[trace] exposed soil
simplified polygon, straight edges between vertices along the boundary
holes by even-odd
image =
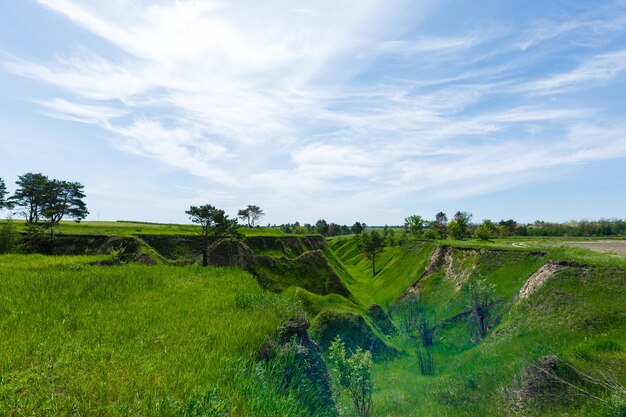
[[[559,264],[552,262],[548,262],[537,270],[526,282],[519,292],[518,298],[523,299],[527,298],[536,291],[543,286],[545,282],[557,273],[559,269]]]

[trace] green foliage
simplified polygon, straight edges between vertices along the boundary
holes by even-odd
[[[472,218],[473,217],[471,213],[465,212],[457,211],[454,216],[453,221],[457,224],[459,231],[458,230],[459,235],[458,239],[462,239],[467,236],[468,232],[469,225]]]
[[[8,218],[4,222],[0,223],[0,254],[6,254],[12,252],[15,246],[17,239],[16,227],[12,219]]]
[[[626,417],[626,393],[613,393],[606,402],[603,407],[603,417]]]
[[[435,358],[431,351],[427,349],[422,350],[419,346],[416,350],[417,360],[418,358],[418,364],[421,375],[425,375],[430,376],[434,375],[435,370],[436,362]]]
[[[357,413],[361,417],[369,417],[373,416],[373,405],[372,358],[370,352],[358,348],[348,357],[343,343],[338,336],[329,347],[329,358],[335,362],[339,376],[339,384],[347,391]]]
[[[482,224],[478,226],[475,232],[475,237],[476,237],[482,240],[489,240],[494,239],[498,237],[502,234],[502,229],[490,220],[484,220]]]
[[[376,255],[382,252],[385,246],[385,241],[378,232],[374,230],[374,231],[362,233],[361,238],[361,250],[365,255],[368,259],[372,261],[372,277],[376,275]]]
[[[433,345],[435,330],[436,332],[436,327],[431,325],[428,318],[424,314],[420,318],[418,328],[420,336],[423,346],[427,347]]]
[[[27,173],[19,177],[16,183],[18,187],[14,195],[10,197],[11,204],[20,208],[28,223],[37,223],[42,217],[53,227],[64,218],[70,218],[79,222],[86,217],[89,213],[83,200],[85,197],[84,186],[77,182],[73,182],[50,179],[42,174]]]
[[[483,279],[475,279],[477,280],[472,280],[467,283],[466,290],[469,296],[468,306],[471,310],[470,321],[474,328],[477,336],[480,338],[486,337],[488,329],[487,327],[490,308],[494,300],[495,288],[493,284],[488,283]]]
[[[448,235],[453,239],[457,240],[461,240],[463,238],[464,234],[459,223],[455,220],[453,220],[448,223],[447,228]]]
[[[63,257],[32,255],[0,255],[0,262],[0,365],[0,414],[17,415],[247,415],[307,416],[307,408],[297,398],[255,372],[255,359],[261,348],[287,318],[302,315],[297,302],[262,290],[252,276],[240,270],[225,268],[178,267],[130,265],[102,267],[89,265],[106,257]],[[235,301],[237,295],[254,301],[245,309],[238,307]]]
[[[265,215],[263,211],[259,206],[253,205],[248,205],[247,207],[238,211],[238,217],[246,221],[248,227],[254,227],[261,218]]]
[[[425,239],[429,239],[433,240],[437,239],[437,234],[435,230],[431,229],[426,229],[428,230],[425,230],[422,236]]]
[[[225,211],[208,204],[200,206],[190,206],[190,209],[185,212],[193,223],[200,225],[200,235],[202,239],[200,246],[200,251],[202,254],[202,262],[203,266],[208,266],[208,248],[210,243],[218,243],[220,239],[233,236],[238,238],[240,235],[237,230],[237,221],[234,219],[229,219],[229,216],[225,214]],[[215,241],[208,238],[217,238]]]
[[[6,197],[7,193],[6,186],[4,181],[1,177],[0,180],[0,210],[4,208],[7,202],[6,201]]]
[[[422,217],[418,215],[411,215],[405,219],[405,225],[409,230],[410,233],[415,237],[420,237],[421,234],[424,227],[424,221]]]
[[[420,321],[419,323],[420,314],[423,308],[418,294],[411,292],[392,307],[392,316],[398,321],[400,329],[406,334],[409,335],[419,329]]]

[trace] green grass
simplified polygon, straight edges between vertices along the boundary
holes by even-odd
[[[385,248],[383,252],[377,256],[377,274],[373,278],[371,263],[359,250],[352,239],[347,238],[330,240],[329,244],[336,257],[335,264],[339,265],[334,269],[343,268],[350,276],[343,280],[362,306],[368,306],[372,304],[377,304],[386,308],[405,292],[409,286],[416,282],[426,267],[430,255],[435,245],[430,242],[409,242],[401,247],[396,246]]]
[[[596,266],[584,269],[567,267],[547,282],[545,286],[527,300],[514,302],[515,296],[525,281],[547,258],[525,252],[480,252],[473,275],[495,285],[498,302],[493,310],[492,318],[500,316],[497,325],[483,341],[473,340],[466,319],[457,320],[438,330],[435,336],[435,344],[431,349],[438,361],[435,376],[420,376],[413,347],[418,342],[406,340],[397,344],[405,346],[405,355],[376,363],[374,371],[376,389],[374,398],[376,414],[390,416],[453,415],[457,416],[504,415],[512,411],[504,393],[514,385],[514,380],[529,363],[544,355],[555,354],[586,371],[596,368],[610,372],[622,385],[626,385],[626,312],[622,306],[626,297],[626,270],[618,267]],[[420,294],[426,313],[432,320],[441,321],[467,309],[467,297],[443,272],[436,272],[420,283]],[[571,402],[539,404],[538,415],[602,416],[601,403],[575,397]],[[598,390],[595,394],[606,397],[609,393]]]
[[[299,303],[262,290],[250,275],[238,269],[131,265],[100,267],[87,265],[101,257],[58,257],[3,255],[0,261],[0,415],[180,415],[181,409],[218,388],[218,400],[230,404],[231,415],[292,415],[297,408],[292,399],[283,396],[250,370],[255,357],[285,319],[300,314]]]
[[[72,221],[62,221],[55,229],[55,233],[70,235],[105,235],[112,236],[149,235],[194,235],[199,233],[199,227],[191,224],[173,224],[150,223],[127,221],[83,221],[79,223]],[[238,230],[246,236],[298,236],[282,232],[279,228],[263,227],[254,228],[242,227]],[[26,223],[19,219],[14,220],[18,231],[22,231],[26,229]]]

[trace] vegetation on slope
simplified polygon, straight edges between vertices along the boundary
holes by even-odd
[[[301,315],[299,304],[287,298],[262,290],[252,276],[238,269],[131,265],[102,267],[87,265],[103,257],[55,257],[4,255],[0,257],[0,366],[0,414],[31,415],[53,414],[116,415],[307,415],[298,394],[286,389],[282,381],[272,383],[273,364],[254,363],[259,352],[286,319]]]

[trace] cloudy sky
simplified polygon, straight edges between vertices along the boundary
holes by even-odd
[[[54,178],[81,181],[85,186],[92,219],[126,219],[168,222],[186,221],[184,210],[191,204],[211,203],[235,215],[237,208],[253,203],[265,208],[268,222],[313,222],[319,218],[342,223],[395,224],[414,212],[430,218],[438,211],[467,210],[477,219],[560,220],[626,216],[626,1],[374,0],[227,0],[0,0],[0,175],[12,191],[17,174],[40,171]]]

